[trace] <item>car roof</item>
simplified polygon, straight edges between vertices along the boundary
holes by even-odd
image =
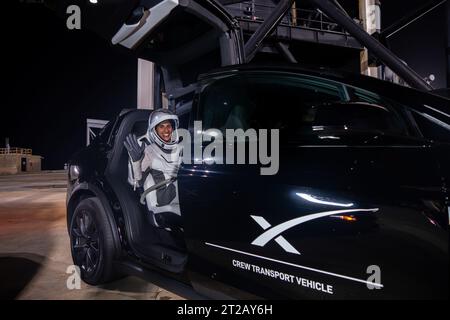
[[[322,75],[330,76],[334,76],[343,78],[353,74],[343,71],[339,71],[331,69],[324,67],[320,67],[302,64],[282,63],[247,63],[249,64],[232,65],[214,69],[206,73],[200,75],[198,79],[208,78],[216,75],[234,73],[250,71],[264,71],[271,72],[276,71],[283,72],[302,73]]]
[[[406,96],[412,95],[413,97],[420,96],[425,97],[434,101],[448,103],[450,99],[428,92],[422,91],[365,75],[321,67],[298,64],[279,63],[263,64],[252,63],[250,64],[234,65],[211,70],[207,73],[201,74],[198,79],[202,81],[226,75],[250,72],[285,72],[315,76],[337,81],[353,86],[375,91],[394,98],[399,95]]]

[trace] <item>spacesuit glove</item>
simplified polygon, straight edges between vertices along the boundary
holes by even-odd
[[[135,135],[133,134],[128,134],[124,142],[124,145],[128,152],[133,162],[141,161],[142,160],[144,155],[145,146],[144,144],[140,145],[139,144]]]

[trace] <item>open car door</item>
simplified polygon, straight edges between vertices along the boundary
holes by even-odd
[[[189,85],[195,82],[198,75],[213,68],[229,65],[243,63],[244,59],[243,46],[238,24],[234,21],[232,16],[217,2],[213,0],[100,0],[93,3],[88,0],[45,0],[46,4],[64,18],[70,17],[67,8],[72,5],[76,5],[80,8],[81,18],[81,28],[93,31],[113,44],[128,48],[139,57],[154,62],[164,81],[164,90],[168,95],[172,95],[175,99],[190,90]]]

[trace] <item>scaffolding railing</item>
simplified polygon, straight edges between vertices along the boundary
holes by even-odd
[[[12,148],[0,148],[0,154],[26,155],[32,155],[32,149],[26,148],[19,148],[16,147]]]
[[[286,26],[296,28],[305,28],[314,30],[331,32],[348,35],[348,33],[339,25],[320,10],[313,10],[293,7],[295,8],[290,9],[281,21],[280,26]],[[258,4],[253,1],[247,1],[227,6],[227,8],[234,17],[239,20],[246,21],[262,22],[266,19],[275,6],[264,4]],[[360,20],[356,21],[360,24]]]

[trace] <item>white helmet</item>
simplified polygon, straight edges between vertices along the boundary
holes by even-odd
[[[174,114],[170,111],[166,109],[159,109],[152,112],[149,118],[148,134],[150,141],[157,144],[161,148],[165,150],[172,150],[176,148],[179,141],[178,131],[177,131],[179,123],[178,116]],[[157,134],[156,130],[156,126],[160,123],[167,120],[171,121],[173,130],[170,143],[161,139],[161,137]]]

